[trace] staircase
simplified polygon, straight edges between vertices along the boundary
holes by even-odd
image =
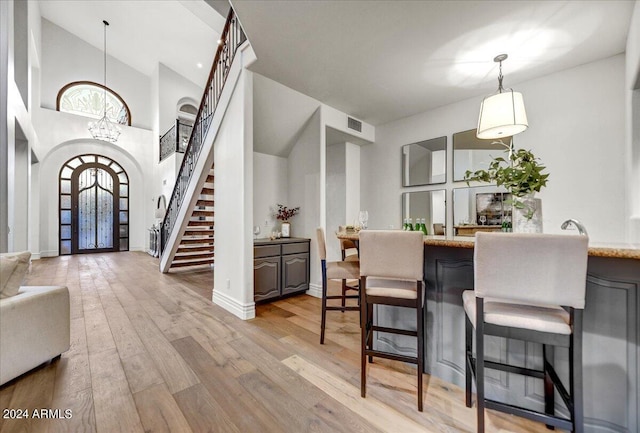
[[[169,269],[181,267],[203,266],[204,265],[209,266],[213,264],[214,260],[214,181],[213,168],[211,168],[199,195],[194,208],[191,213],[188,224]]]
[[[211,266],[214,262],[214,200],[213,145],[218,129],[222,123],[224,113],[233,93],[233,89],[242,69],[242,62],[233,62],[235,55],[246,41],[246,37],[231,8],[220,40],[190,137],[160,231],[161,254],[160,259],[160,271],[166,273],[171,269],[206,265]]]

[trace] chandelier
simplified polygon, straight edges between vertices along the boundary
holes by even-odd
[[[107,69],[106,30],[109,23],[105,20],[103,20],[104,28],[104,60],[103,64],[104,68],[104,109],[102,118],[95,122],[89,123],[89,131],[94,139],[102,140],[114,143],[117,141],[121,133],[120,128],[112,123],[107,116]]]
[[[507,59],[508,54],[500,54],[494,58],[494,62],[500,63],[498,81],[499,83],[498,92],[492,95],[485,97],[481,105],[477,130],[477,137],[481,139],[497,139],[509,137],[522,132],[527,129],[528,125],[522,94],[511,89],[504,89],[502,83],[503,78],[502,71],[502,62]]]

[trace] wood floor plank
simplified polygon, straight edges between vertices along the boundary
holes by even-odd
[[[281,431],[296,432],[331,432],[332,428],[312,412],[308,411],[297,401],[289,398],[289,395],[279,386],[268,378],[259,370],[240,376],[238,380],[250,394],[266,408],[266,411],[275,417],[281,425]],[[286,405],[281,402],[289,400]]]
[[[90,364],[97,433],[124,432],[144,432],[143,428],[118,355],[116,349],[111,349],[90,355]]]
[[[244,357],[253,364],[266,376],[275,383],[279,385],[289,394],[289,398],[291,398],[303,405],[307,409],[311,408],[327,397],[324,393],[287,367],[278,359],[272,355],[266,350],[255,344],[249,338],[241,338],[228,343],[233,347]]]
[[[47,424],[47,419],[35,418],[31,415],[35,409],[46,408],[50,408],[53,397],[53,391],[55,379],[55,374],[57,366],[57,360],[39,367],[31,371],[18,379],[15,383],[12,395],[8,405],[9,409],[28,410],[28,417],[20,419],[15,418],[11,419],[5,419],[2,425],[1,433],[37,433],[46,432]],[[38,394],[32,393],[35,389],[39,390]]]
[[[51,406],[64,412],[64,417],[56,419],[48,420],[48,426],[47,433],[96,433],[96,425],[92,389],[88,388],[76,392],[70,395],[60,394],[54,398]]]
[[[218,403],[208,392],[202,383],[177,393],[174,396],[193,432],[194,433],[243,433],[229,417]]]
[[[347,382],[296,355],[284,360],[283,363],[309,381],[320,388],[330,396],[342,404],[352,409],[380,429],[384,431],[421,432],[438,432],[437,428],[428,424],[419,424],[400,413],[374,399],[364,399],[360,397],[360,390]]]
[[[166,338],[149,317],[147,313],[139,306],[130,306],[125,308],[128,316],[140,337],[147,352],[159,371],[172,394],[197,384],[199,380],[185,361]]]
[[[385,432],[376,427],[361,416],[347,407],[331,397],[327,397],[312,408],[312,412],[325,421],[335,432],[358,433],[380,433]]]
[[[134,398],[141,420],[146,432],[163,433],[169,433],[173,432],[188,433],[192,431],[184,415],[164,384],[159,384],[134,394]]]
[[[10,403],[15,387],[15,382],[11,382],[0,387],[0,410],[2,410],[10,408]],[[2,431],[2,427],[5,419],[3,416],[0,416],[0,432]]]
[[[190,336],[182,339],[171,342],[181,354],[189,360],[191,367],[196,373],[211,395],[235,423],[241,431],[281,432],[281,424],[254,397],[241,386],[236,379],[225,374],[215,363],[207,352]]]
[[[147,389],[156,385],[164,383],[164,379],[162,377],[155,364],[147,352],[146,351],[140,354],[122,359],[121,360],[131,391],[134,394]]]

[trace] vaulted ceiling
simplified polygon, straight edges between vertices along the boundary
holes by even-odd
[[[515,87],[521,82],[624,52],[634,1],[595,0],[581,1],[472,1],[288,1],[236,0],[232,3],[259,59],[250,69],[371,124],[381,124],[465,99],[491,93],[497,89],[498,67],[492,60],[497,54],[507,53],[509,58],[503,65],[505,87]]]

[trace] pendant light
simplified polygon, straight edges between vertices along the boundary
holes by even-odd
[[[104,69],[104,109],[102,118],[95,122],[89,123],[89,131],[94,139],[102,140],[114,143],[117,141],[121,132],[120,128],[112,123],[107,116],[107,57],[106,29],[109,24],[106,20],[103,20],[104,28],[104,63],[103,61]]]
[[[528,123],[525,109],[522,94],[511,89],[504,89],[502,83],[503,78],[502,71],[502,61],[507,60],[508,54],[500,54],[494,58],[494,62],[500,63],[498,81],[499,83],[498,92],[483,99],[480,110],[476,135],[480,139],[496,139],[509,137],[525,131],[528,127]]]

